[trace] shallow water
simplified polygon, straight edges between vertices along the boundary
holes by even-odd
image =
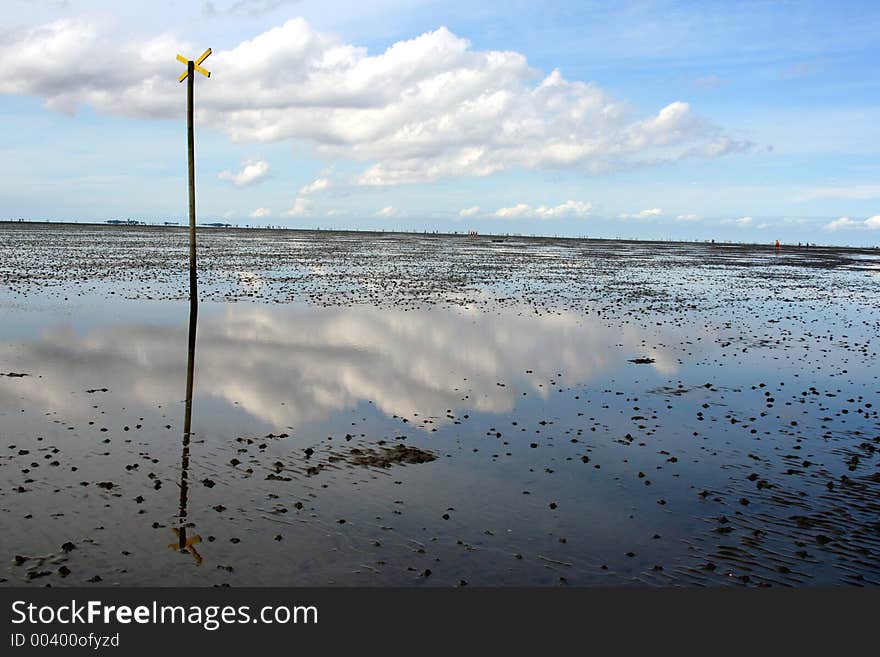
[[[880,307],[877,251],[696,245],[277,231],[202,231],[200,238],[201,291],[192,440],[185,470],[188,486],[181,510],[183,400],[186,365],[185,231],[172,229],[6,225],[0,273],[0,511],[3,523],[1,578],[8,584],[260,585],[873,584],[880,582],[880,426],[876,362]],[[402,444],[425,457],[414,463],[380,462]],[[198,555],[180,552],[176,530],[182,521]]]

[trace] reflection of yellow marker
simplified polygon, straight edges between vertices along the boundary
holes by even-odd
[[[193,69],[207,77],[210,77],[211,73],[199,65],[212,54],[211,48],[208,48],[200,57],[193,62]],[[189,61],[181,55],[177,53],[176,59],[185,65],[189,65]],[[189,70],[187,69],[179,78],[179,82],[183,82],[188,76]]]
[[[202,542],[201,536],[197,534],[190,538],[187,539],[185,529],[182,536],[180,530],[176,528],[172,528],[172,530],[179,539],[183,539],[184,540],[168,544],[168,548],[171,549],[183,551],[190,553],[196,561],[197,565],[201,565],[203,559],[194,546],[195,545]]]

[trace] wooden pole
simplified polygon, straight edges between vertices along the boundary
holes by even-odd
[[[194,62],[190,60],[187,64],[187,131],[189,210],[189,255],[190,305],[188,339],[188,353],[182,463],[180,523],[180,531],[179,535],[180,549],[184,548],[186,541],[185,527],[189,450],[190,439],[194,374],[194,364],[198,307],[196,252],[195,183],[193,106],[194,78]]]

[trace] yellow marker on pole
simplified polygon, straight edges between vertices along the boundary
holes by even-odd
[[[212,54],[212,50],[209,47],[200,57],[193,62],[193,68],[200,73],[209,78],[211,73],[199,65]],[[190,60],[188,60],[178,53],[176,59],[180,62],[188,66]],[[186,70],[179,78],[179,82],[181,82],[188,77],[190,71]]]
[[[187,375],[181,481],[181,494],[179,518],[180,527],[177,531],[179,549],[190,551],[200,564],[201,558],[193,546],[195,539],[202,540],[197,536],[187,541],[185,528],[189,449],[191,425],[194,371],[194,362],[198,305],[196,254],[195,172],[194,157],[194,123],[193,118],[194,72],[197,71],[206,77],[210,77],[210,72],[200,66],[212,52],[209,47],[196,61],[188,60],[178,53],[176,59],[187,66],[187,70],[179,77],[179,82],[187,81],[187,130],[188,164],[189,219],[190,312],[189,321]]]

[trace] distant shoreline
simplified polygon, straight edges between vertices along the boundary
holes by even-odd
[[[728,247],[773,248],[773,242],[736,242],[732,241],[653,239],[582,237],[504,233],[480,233],[476,235],[470,235],[465,231],[456,233],[448,232],[413,231],[340,228],[316,228],[248,226],[197,224],[198,228],[214,231],[251,231],[350,234],[385,236],[413,236],[461,239],[483,241],[490,239],[505,241],[510,240],[527,240],[626,243],[642,245],[691,245]],[[188,230],[187,223],[169,224],[109,224],[105,222],[33,220],[20,221],[5,219],[0,221],[0,227],[12,226],[95,227],[116,230],[122,229],[143,230]],[[789,243],[782,243],[782,251],[801,250],[805,251],[818,249],[829,250],[862,251],[874,254],[880,249],[880,245],[864,246],[817,244],[811,243],[807,246]]]

